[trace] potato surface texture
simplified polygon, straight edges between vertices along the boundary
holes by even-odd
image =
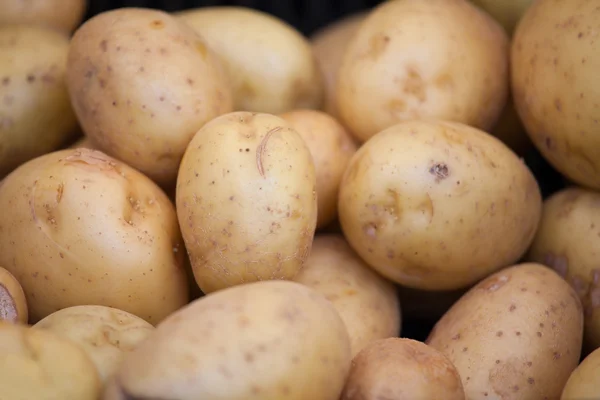
[[[561,400],[600,399],[600,386],[599,382],[600,372],[600,349],[597,349],[585,358],[577,368],[573,372],[569,378],[562,393]]]
[[[55,29],[67,33],[71,32],[82,22],[86,8],[86,0],[0,0],[0,24],[12,24],[17,23],[29,25],[37,25]]]
[[[216,118],[201,129],[191,142],[181,164],[176,193],[177,211],[184,239],[191,261],[196,281],[202,290],[207,293],[241,283],[272,279],[293,279],[309,254],[316,225],[317,209],[315,169],[310,152],[300,135],[282,119],[273,115],[236,112]]]
[[[0,321],[18,322],[26,325],[28,321],[28,311],[26,299],[24,292],[20,284],[12,274],[5,269],[0,267]]]

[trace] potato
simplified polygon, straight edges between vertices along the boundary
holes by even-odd
[[[458,123],[439,121],[406,121],[383,131],[364,144],[350,161],[341,184],[339,198],[339,216],[341,225],[348,242],[366,262],[389,279],[408,287],[425,290],[454,290],[469,286],[489,274],[520,259],[533,239],[541,214],[541,195],[535,178],[522,161],[496,138],[474,128]]]
[[[470,0],[475,4],[487,12],[497,20],[511,37],[518,23],[528,8],[533,2],[533,0],[506,0],[502,1],[492,0]]]
[[[76,131],[77,121],[71,106],[65,82],[65,74],[69,41],[68,37],[61,33],[35,26],[15,25],[0,26],[0,179],[21,164],[33,158],[58,149]],[[0,13],[2,19],[5,15],[3,9]]]
[[[0,5],[1,10],[0,17],[0,25],[17,23],[31,25],[38,25],[55,29],[67,33],[72,32],[81,22],[84,16],[87,0],[1,0]]]
[[[158,326],[155,332],[135,350],[126,356],[117,376],[118,386],[106,400],[136,398],[165,398],[182,400],[203,399],[238,400],[254,399],[267,400],[338,400],[351,361],[349,338],[343,322],[329,301],[314,291],[297,283],[284,281],[264,281],[237,286],[207,296],[178,311]]]
[[[282,20],[263,12],[244,7],[224,6],[214,6],[188,10],[175,14],[197,32],[224,63],[232,84],[236,111],[249,111],[275,114],[298,108],[320,109],[323,102],[323,79],[309,42],[294,28]]]
[[[182,22],[162,11],[138,8],[121,8],[96,15],[85,23],[74,35],[68,55],[67,84],[77,116],[85,133],[105,152],[141,171],[164,187],[174,185],[180,160],[193,135],[208,121],[232,110],[233,102],[227,77],[218,59],[206,46],[203,40]]]
[[[308,256],[316,226],[317,210],[315,171],[311,155],[301,136],[282,119],[270,114],[235,112],[217,118],[205,125],[194,137],[183,158],[178,177],[176,197],[177,211],[186,247],[189,254],[196,281],[205,294],[237,284],[268,279],[293,279]]]
[[[600,62],[600,54],[597,50],[596,33],[600,11],[599,1],[579,0],[560,1],[550,0],[541,0],[533,3],[524,16],[515,33],[512,48],[512,87],[516,108],[533,142],[543,155],[556,169],[575,183],[600,190],[600,137],[596,133],[599,121],[597,108],[600,103],[600,81],[597,75],[597,66]]]
[[[27,326],[0,321],[0,395],[2,399],[11,400],[96,400],[100,392],[100,383],[96,369],[91,361],[84,351],[68,340],[59,337],[52,333],[40,330],[32,329]]]
[[[116,372],[124,356],[132,351],[154,331],[154,327],[142,319],[124,311],[104,306],[85,305],[65,308],[49,315],[34,325],[34,329],[45,329],[70,340],[81,347],[91,359],[98,370],[101,379],[104,383]]]
[[[324,235],[315,237],[310,255],[302,269],[294,280],[315,290],[330,300],[342,318],[349,332],[353,357],[372,341],[400,335],[401,313],[396,290],[392,284],[371,270],[353,251],[341,235]]]
[[[337,216],[337,199],[341,180],[347,165],[357,149],[352,137],[338,121],[325,113],[313,110],[295,110],[279,115],[289,123],[292,128],[298,132],[308,146],[314,162],[316,172],[318,209],[317,216],[317,229],[321,229],[329,225]]]
[[[528,255],[529,260],[545,264],[553,268],[574,287],[582,302],[585,312],[585,324],[584,343],[586,350],[592,350],[600,347],[600,268],[598,264],[598,255],[600,251],[600,216],[597,211],[600,200],[600,194],[580,188],[570,187],[554,194],[545,201],[540,225]]]
[[[581,363],[573,372],[569,378],[562,392],[561,400],[570,400],[593,399],[600,398],[600,386],[598,383],[600,375],[600,350],[599,348],[585,358]]]
[[[0,267],[0,321],[17,322],[24,324],[27,324],[28,320],[28,310],[25,295],[20,284],[12,274],[5,269]]]
[[[506,102],[508,89],[508,38],[501,26],[489,16],[464,0],[400,0],[383,2],[369,14],[349,43],[339,72],[336,95],[338,110],[342,122],[360,141],[365,141],[380,131],[404,120],[433,118],[456,121],[486,130],[494,126]]]
[[[72,306],[90,304],[110,306],[130,312],[154,324],[185,304],[188,299],[186,275],[183,265],[183,247],[174,208],[164,193],[146,177],[124,164],[100,152],[87,149],[74,149],[55,152],[35,159],[21,166],[7,177],[0,188],[0,209],[11,210],[0,214],[0,263],[17,278],[25,291],[31,319],[33,323],[60,309]]]
[[[480,282],[456,303],[435,326],[426,343],[445,354],[456,367],[461,377],[467,399],[558,399],[570,374],[577,366],[582,346],[583,316],[582,307],[576,293],[558,274],[539,264],[530,263],[513,266],[498,272]]]

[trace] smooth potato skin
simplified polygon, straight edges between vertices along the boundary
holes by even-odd
[[[38,25],[58,30],[66,33],[70,33],[82,22],[87,5],[87,0],[1,0],[0,5],[1,10],[0,17],[0,24],[9,24],[20,23],[30,25]]]
[[[231,400],[338,400],[351,362],[349,337],[343,322],[329,301],[314,291],[297,283],[286,281],[265,281],[241,285],[208,295],[173,314],[158,326],[154,334],[124,360],[117,378],[119,384],[105,400],[129,398],[164,398],[183,400],[208,399]]]
[[[575,292],[559,275],[540,264],[520,264],[500,271],[483,280],[458,301],[435,326],[426,343],[445,354],[456,367],[461,377],[467,399],[478,400],[483,398],[501,400],[554,399],[558,398],[569,376],[578,364],[582,344],[583,322],[582,306]]]
[[[173,205],[159,188],[146,177],[124,164],[100,152],[87,149],[73,149],[51,153],[24,164],[8,176],[0,187],[0,207],[11,212],[0,213],[0,263],[18,279],[26,294],[32,324],[61,308],[85,304],[94,304],[115,307],[134,314],[154,324],[188,302],[186,275],[183,266],[183,246]]]
[[[600,373],[600,349],[597,349],[585,358],[577,368],[573,372],[569,378],[564,388],[561,396],[561,400],[570,400],[593,399],[600,398],[600,385],[598,384]]]
[[[600,28],[600,10],[598,1],[578,0],[561,1],[553,0],[541,0],[533,3],[524,16],[516,30],[512,46],[511,62],[513,95],[517,110],[533,142],[548,161],[564,175],[577,184],[600,190],[600,137],[597,133],[598,125],[598,108],[600,104],[600,78],[597,73],[600,62],[600,54],[595,32]]]
[[[315,169],[310,152],[301,137],[283,119],[269,114],[234,112],[214,119],[200,130],[189,145],[182,162],[178,178],[176,199],[179,221],[196,280],[203,292],[208,293],[241,283],[272,279],[293,279],[309,254],[316,225],[317,209]]]
[[[5,321],[26,324],[28,323],[28,311],[26,299],[24,292],[20,284],[12,274],[5,269],[0,267],[0,321]]]
[[[534,177],[522,161],[496,138],[463,124],[439,121],[407,121],[381,132],[363,145],[354,156],[347,168],[340,188],[339,201],[339,218],[344,234],[351,245],[366,262],[389,279],[408,287],[426,290],[452,290],[466,287],[500,268],[516,262],[526,251],[534,236],[541,213],[541,195]]]

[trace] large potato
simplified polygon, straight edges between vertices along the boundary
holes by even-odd
[[[516,107],[533,142],[549,162],[558,170],[576,183],[600,190],[600,137],[597,133],[599,120],[598,109],[600,102],[600,80],[597,73],[600,62],[596,33],[600,26],[600,0],[540,0],[533,3],[524,16],[515,33],[512,48],[512,87]]]
[[[24,292],[20,284],[12,274],[5,269],[0,267],[0,321],[18,322],[26,325],[28,321],[28,311],[26,299]]]
[[[182,400],[208,399],[231,400],[338,400],[351,362],[349,338],[343,322],[329,301],[312,290],[296,283],[283,281],[267,281],[241,285],[206,296],[174,314],[158,326],[153,335],[125,358],[117,378],[117,386],[106,400],[140,398],[163,398]]]
[[[57,149],[76,131],[77,123],[69,98],[65,81],[65,74],[69,44],[69,38],[61,33],[39,27],[22,25],[0,25],[0,179],[21,164],[33,158]],[[0,20],[5,15],[0,1]]]
[[[275,114],[298,108],[320,109],[323,101],[323,79],[309,42],[294,28],[282,20],[263,12],[244,7],[222,6],[196,8],[176,14],[205,39],[210,48],[218,55],[227,69],[233,88],[235,110],[261,112]]]
[[[339,199],[339,215],[342,228],[348,241],[366,262],[388,278],[407,287],[428,290],[451,290],[466,287],[500,268],[516,262],[528,248],[537,228],[541,212],[541,196],[535,179],[524,163],[499,140],[477,129],[458,123],[438,121],[407,121],[383,131],[364,144],[353,157],[346,171],[341,185]]]
[[[582,306],[575,292],[559,275],[539,264],[520,264],[500,271],[482,281],[461,298],[438,322],[426,343],[444,353],[456,367],[461,377],[467,399],[520,400],[557,399],[571,373],[578,364],[582,344],[583,322]]]
[[[401,328],[401,313],[396,290],[394,285],[370,269],[353,251],[341,235],[325,235],[315,237],[310,255],[299,274],[295,277],[295,281],[311,288],[320,293],[330,300],[342,318],[349,332],[353,356],[374,340],[398,336]]]
[[[567,400],[600,399],[600,350],[599,348],[585,358],[581,363],[573,372],[569,378],[562,392],[561,400]]]
[[[100,14],[87,21],[74,35],[68,56],[67,81],[75,110],[85,133],[104,151],[138,169],[163,186],[174,185],[180,160],[193,135],[207,122],[217,116],[232,110],[233,103],[227,78],[220,63],[201,38],[182,22],[162,11],[137,8],[122,8]]]
[[[60,309],[71,306],[90,304],[110,306],[130,312],[154,324],[186,303],[188,298],[186,275],[183,265],[184,253],[174,207],[163,192],[145,176],[124,164],[100,152],[86,149],[75,149],[55,152],[32,160],[18,168],[5,179],[0,187],[0,209],[11,211],[0,213],[0,263],[17,278],[25,291],[31,319],[35,322]]]
[[[382,130],[407,119],[435,118],[460,122],[486,130],[495,124],[506,102],[508,89],[508,38],[501,26],[488,15],[465,0],[398,0],[384,2],[369,14],[349,43],[339,72],[336,92],[338,111],[342,122],[358,139],[365,141]]]
[[[203,127],[192,140],[183,158],[178,178],[176,197],[178,217],[196,281],[205,294],[237,284],[268,279],[293,279],[309,254],[316,224],[317,208],[315,170],[311,155],[301,136],[282,119],[272,115],[235,112],[215,119]]]
[[[87,0],[0,0],[0,24],[9,24],[20,23],[30,25],[39,25],[55,29],[67,33],[72,32],[81,22],[84,16]]]

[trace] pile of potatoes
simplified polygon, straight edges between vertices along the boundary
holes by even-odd
[[[595,42],[600,23],[600,0],[391,0],[335,22],[309,37],[273,15],[243,7],[213,6],[170,13],[148,8],[122,8],[103,12],[83,22],[85,0],[0,0],[0,365],[0,400],[126,400],[130,399],[213,400],[552,399],[600,399],[600,191],[600,80],[595,76],[600,57]],[[570,184],[544,200],[536,177],[521,157],[535,148]],[[430,321],[434,326],[424,342],[408,338],[402,332],[411,319]]]

